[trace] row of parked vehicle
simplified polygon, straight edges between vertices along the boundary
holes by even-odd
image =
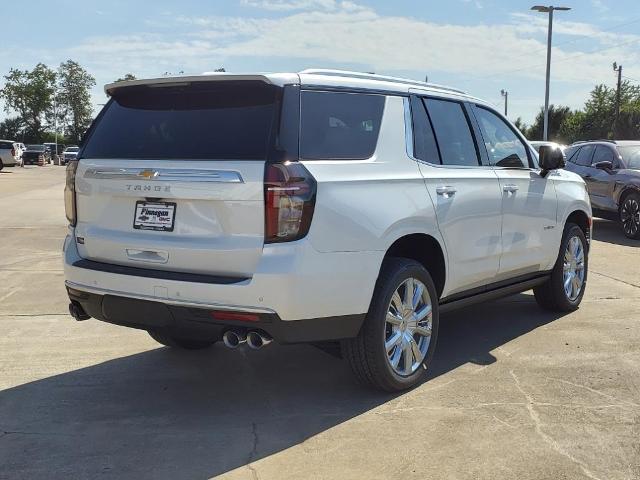
[[[9,167],[19,165],[43,165],[48,164],[65,165],[71,160],[75,159],[78,151],[80,147],[73,145],[66,146],[62,144],[51,143],[33,144],[26,145],[22,143],[9,140],[0,140],[0,170],[6,166]]]

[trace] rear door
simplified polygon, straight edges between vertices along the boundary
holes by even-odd
[[[491,283],[497,274],[501,249],[500,235],[501,223],[501,197],[497,177],[490,167],[482,164],[469,120],[467,109],[463,103],[444,99],[411,97],[414,135],[414,154],[417,159],[429,193],[435,207],[439,228],[446,245],[449,265],[448,280],[449,295]]]
[[[80,151],[76,180],[78,219],[75,231],[80,255],[86,259],[120,265],[180,272],[204,273],[237,277],[251,277],[261,256],[264,239],[264,170],[267,157],[272,154],[283,89],[260,81],[216,81],[173,85],[145,85],[118,88],[89,133],[87,142]]]

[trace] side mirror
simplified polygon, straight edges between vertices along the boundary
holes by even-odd
[[[541,174],[543,177],[547,175],[549,171],[564,168],[566,164],[564,154],[560,148],[547,145],[542,145],[539,149],[539,164],[542,171]]]
[[[613,167],[613,163],[610,161],[601,161],[593,165],[595,168],[603,170],[609,173],[614,169]]]

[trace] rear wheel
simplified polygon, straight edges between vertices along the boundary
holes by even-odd
[[[620,219],[625,236],[632,239],[640,239],[640,194],[632,193],[626,196],[620,208]]]
[[[435,350],[438,328],[438,306],[435,286],[427,270],[418,262],[402,258],[390,258],[385,261],[376,285],[370,308],[365,321],[357,337],[343,342],[343,356],[348,360],[355,375],[360,382],[387,391],[400,391],[413,387],[423,379],[430,364]]]
[[[170,334],[168,332],[160,330],[148,330],[149,335],[155,340],[161,344],[170,347],[191,350],[197,350],[211,347],[216,341],[218,339],[206,340],[198,340],[183,338]]]
[[[551,311],[564,312],[576,310],[580,304],[583,297],[586,285],[588,268],[588,250],[586,238],[581,228],[574,224],[567,223],[564,230],[559,255],[549,280],[534,289],[535,298],[540,307]]]

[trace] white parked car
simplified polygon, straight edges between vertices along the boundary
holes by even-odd
[[[300,73],[255,75],[216,74],[115,83],[105,87],[111,99],[89,131],[76,160],[67,166],[66,211],[71,226],[64,245],[64,270],[72,315],[79,320],[92,318],[146,330],[163,345],[192,349],[208,347],[221,339],[231,348],[245,343],[256,349],[269,343],[338,342],[359,380],[390,392],[408,388],[422,380],[434,356],[441,312],[530,289],[542,307],[560,312],[578,308],[585,290],[592,214],[584,182],[579,176],[561,169],[565,161],[560,151],[543,146],[539,161],[524,137],[491,105],[457,90],[403,79],[342,71],[308,70]]]
[[[6,140],[0,140],[0,171],[5,166],[15,166],[18,162],[20,157],[20,153],[14,141]]]

